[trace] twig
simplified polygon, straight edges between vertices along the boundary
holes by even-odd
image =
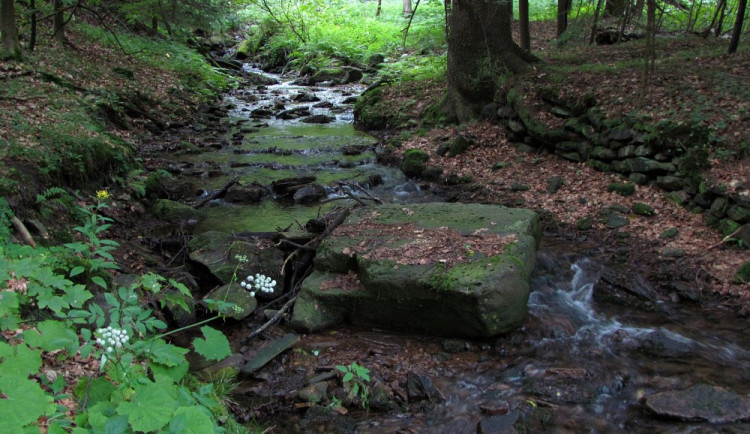
[[[383,201],[381,199],[374,197],[365,189],[361,186],[357,184],[353,184],[345,181],[339,181],[339,184],[345,185],[351,188],[356,189],[363,193],[364,194],[370,199],[376,203],[381,204],[383,204]]]

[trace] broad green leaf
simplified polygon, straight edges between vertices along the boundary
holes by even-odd
[[[105,289],[107,289],[107,285],[105,281],[101,277],[97,276],[93,276],[92,278],[91,276],[91,281],[96,284]]]
[[[52,351],[65,348],[70,354],[74,354],[78,351],[79,343],[78,336],[75,331],[67,327],[63,322],[51,320],[47,320],[37,325],[38,331],[30,330],[24,332],[24,337],[26,341],[30,346],[39,347],[46,351]]]
[[[127,402],[122,402],[117,409],[118,414],[123,415],[127,415],[129,424],[134,431],[143,431],[147,432],[157,430],[165,426],[173,417],[176,401],[170,395],[167,390],[162,384],[150,383],[144,385],[135,385],[136,392],[131,401]]]
[[[0,391],[6,398],[0,400],[0,415],[3,415],[2,426],[6,432],[21,432],[23,427],[27,425],[35,422],[44,414],[48,404],[52,401],[52,398],[46,394],[36,382],[17,376],[0,376]]]
[[[65,300],[74,308],[80,309],[84,303],[93,297],[90,291],[86,290],[85,285],[74,285],[69,287],[64,290],[66,294]]]
[[[77,266],[72,269],[71,269],[69,273],[69,277],[73,277],[82,273],[85,271],[85,267],[81,266]]]
[[[197,434],[210,433],[214,431],[214,426],[211,418],[199,407],[194,406],[190,407],[179,407],[175,413],[173,421],[169,423],[170,432],[188,434]]]
[[[90,378],[92,377],[84,377],[79,379],[75,387],[74,392],[77,399],[82,402],[86,400],[89,406],[93,406],[100,402],[108,402],[116,387],[115,385],[104,377]]]
[[[25,344],[13,346],[0,341],[0,376],[17,376],[22,378],[26,378],[30,375],[38,372],[42,364],[41,351],[35,349],[31,349]]]
[[[118,308],[120,307],[120,303],[118,299],[111,293],[108,292],[104,294],[105,300],[111,307]]]
[[[129,432],[128,415],[122,415],[114,417],[108,419],[104,426],[104,430],[105,434],[120,434]]]
[[[145,355],[155,362],[159,363],[168,367],[171,367],[187,363],[184,356],[189,350],[166,343],[163,339],[154,340],[145,342],[143,341],[139,342],[133,346],[133,350],[145,353]]]
[[[223,333],[208,326],[201,327],[201,331],[206,339],[197,338],[193,341],[193,345],[196,351],[197,352],[208,360],[220,361],[232,354],[232,352],[228,341],[226,337]]]
[[[189,369],[189,363],[182,363],[175,366],[168,366],[158,363],[154,362],[149,365],[153,373],[155,379],[163,376],[171,379],[175,383],[180,381],[187,373]]]

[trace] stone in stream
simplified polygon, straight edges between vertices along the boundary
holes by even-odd
[[[300,120],[304,123],[317,124],[326,124],[335,121],[335,117],[330,116],[321,114],[311,115]]]
[[[280,282],[284,282],[279,273],[284,262],[284,256],[282,252],[274,247],[274,239],[261,234],[239,238],[235,235],[216,231],[209,231],[196,235],[188,244],[189,258],[194,261],[206,267],[212,275],[225,284],[235,281],[235,272],[237,282],[249,275],[262,274]],[[273,293],[260,292],[256,295],[272,299],[283,293],[282,285],[277,285]],[[238,285],[233,285],[230,291],[246,291]]]
[[[300,188],[294,193],[293,198],[294,202],[300,204],[306,204],[313,203],[317,202],[326,196],[326,193],[324,187],[317,183],[311,183]]]
[[[704,421],[716,424],[733,423],[750,420],[750,398],[736,394],[720,387],[701,384],[693,386],[687,390],[659,392],[645,397],[643,404],[646,410],[659,416],[691,421]]]
[[[541,235],[539,218],[533,211],[490,205],[447,203],[420,203],[359,208],[320,245],[314,263],[316,271],[305,280],[295,305],[292,320],[293,327],[306,332],[322,330],[344,320],[393,329],[435,333],[447,336],[488,337],[512,331],[524,321],[529,293],[529,276],[534,264],[536,251]]]

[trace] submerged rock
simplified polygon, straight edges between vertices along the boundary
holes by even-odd
[[[512,331],[523,322],[530,289],[528,281],[540,237],[539,217],[531,210],[511,209],[500,206],[448,203],[402,204],[358,209],[320,245],[315,261],[316,270],[304,283],[295,305],[292,324],[298,330],[317,331],[345,320],[394,329],[436,333],[448,336],[487,337]]]
[[[690,421],[704,421],[712,423],[732,423],[750,420],[750,398],[733,393],[720,387],[705,385],[696,385],[686,390],[659,392],[646,397],[643,404],[647,410],[659,416],[674,418]]]

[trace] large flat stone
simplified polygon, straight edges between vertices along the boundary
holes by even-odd
[[[316,271],[305,280],[295,305],[292,323],[298,330],[307,332],[320,330],[345,320],[399,330],[406,330],[452,336],[487,337],[505,333],[519,326],[525,317],[529,290],[528,278],[533,266],[541,232],[538,216],[532,211],[492,205],[430,203],[371,207],[358,209],[320,245],[315,261]]]

